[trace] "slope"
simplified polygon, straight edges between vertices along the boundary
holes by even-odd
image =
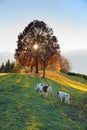
[[[81,81],[78,82],[74,80],[69,79],[71,78],[66,77],[59,73],[58,72],[50,71],[48,72],[47,70],[46,77],[51,79],[61,84],[62,85],[71,87],[82,91],[87,91],[87,85],[80,82]]]
[[[45,74],[50,76],[48,77],[52,79],[45,78],[41,78],[37,76],[32,76],[24,74],[1,74],[0,77],[0,130],[86,130],[87,128],[87,94],[86,92],[63,84],[63,85],[58,83],[58,82],[53,81],[51,72],[49,72]],[[50,96],[47,99],[45,96],[41,96],[41,94],[35,92],[35,88],[36,84],[41,82],[48,84],[52,86],[53,90],[54,100],[52,100]],[[59,90],[69,92],[71,96],[70,105],[65,104],[61,104],[59,99],[56,94],[57,90],[58,92]],[[55,73],[57,74],[52,75],[57,78],[54,79],[58,78],[59,74]],[[61,79],[61,83],[63,81],[64,77]]]

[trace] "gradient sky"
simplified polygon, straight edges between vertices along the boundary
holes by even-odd
[[[47,25],[53,29],[54,33],[54,34],[58,39],[58,41],[60,45],[60,49],[61,51],[65,51],[75,49],[87,49],[87,0],[0,0],[0,47],[0,52],[4,51],[15,52],[15,50],[17,47],[17,42],[16,44],[18,34],[24,30],[25,26],[27,26],[31,21],[35,20],[39,20],[44,21]]]

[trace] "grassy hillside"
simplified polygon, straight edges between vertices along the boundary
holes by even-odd
[[[76,80],[70,78],[60,74],[52,72],[50,72],[50,71],[46,73],[46,77],[45,79],[35,76],[24,75],[18,74],[8,74],[0,75],[0,130],[87,130],[87,85],[82,83],[78,80],[80,82],[76,82]],[[54,100],[51,99],[51,97],[46,98],[46,97],[41,96],[41,94],[35,92],[35,88],[36,84],[41,82],[49,84],[53,87]],[[70,105],[65,104],[61,104],[59,99],[56,94],[57,91],[62,91],[69,92],[71,96]]]

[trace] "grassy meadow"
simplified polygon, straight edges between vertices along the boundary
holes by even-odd
[[[60,73],[48,71],[47,73],[46,71],[46,78],[40,78],[42,77],[26,74],[0,74],[0,130],[87,130],[87,80],[81,79],[83,78],[78,78],[78,80],[74,77],[70,77],[62,74]],[[35,88],[36,84],[41,83],[45,83],[51,85],[53,90],[54,100],[49,96],[50,97],[41,96],[41,93],[37,93],[35,92]],[[61,104],[59,98],[56,94],[57,91],[63,91],[67,92],[71,95],[70,104]]]

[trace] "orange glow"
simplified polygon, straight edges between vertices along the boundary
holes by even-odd
[[[87,85],[83,84],[80,82],[75,81],[68,78],[62,75],[55,72],[55,73],[49,71],[49,72],[46,73],[46,77],[51,79],[61,84],[62,85],[70,87],[83,91],[87,91]]]

